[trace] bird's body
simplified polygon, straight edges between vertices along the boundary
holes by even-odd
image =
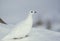
[[[16,38],[25,37],[25,35],[28,35],[32,28],[33,21],[32,17],[33,13],[29,12],[31,13],[27,15],[29,16],[23,21],[17,24],[13,30],[5,37],[1,40],[3,40]]]

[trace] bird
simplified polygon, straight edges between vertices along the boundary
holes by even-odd
[[[26,19],[21,22],[18,23],[15,27],[15,29],[14,27],[10,33],[9,33],[2,39],[3,41],[9,39],[22,39],[24,37],[28,37],[28,35],[30,32],[32,28],[33,22],[33,14],[35,14],[37,12],[33,10],[30,10],[28,15]]]

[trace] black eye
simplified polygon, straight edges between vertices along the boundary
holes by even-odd
[[[30,12],[33,13],[33,11]]]

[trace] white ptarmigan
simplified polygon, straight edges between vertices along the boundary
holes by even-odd
[[[8,39],[17,39],[22,38],[29,34],[30,30],[31,32],[33,21],[32,16],[35,12],[36,14],[36,11],[32,11],[32,9],[29,13],[27,18],[23,21],[17,24],[13,30],[6,36],[2,39],[4,41]]]

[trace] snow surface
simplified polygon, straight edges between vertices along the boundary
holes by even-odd
[[[60,41],[60,32],[57,32],[45,29],[44,26],[39,26],[37,27],[33,27],[29,35],[29,37],[26,37],[22,39],[15,39],[17,40],[12,39],[8,40],[8,39],[4,41]],[[0,34],[0,40],[3,39],[4,36],[7,35],[8,32],[12,30],[10,29],[14,26],[12,23],[13,26],[9,25],[8,26],[6,29],[6,27],[7,25],[2,25],[5,27],[2,27],[1,23],[0,25],[0,31],[1,29]],[[9,27],[11,27],[11,28],[7,28]],[[4,29],[5,32],[3,32]]]
[[[60,23],[54,23],[56,24],[52,24],[51,30],[55,31],[60,32]]]

